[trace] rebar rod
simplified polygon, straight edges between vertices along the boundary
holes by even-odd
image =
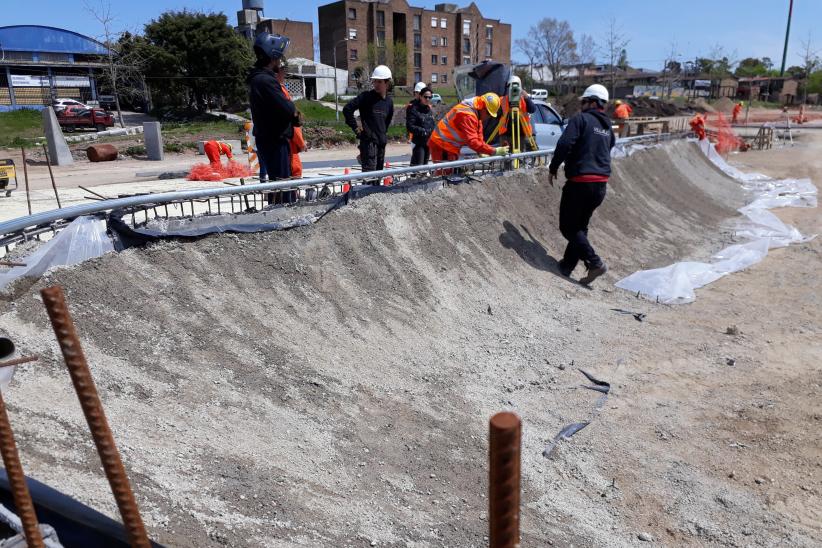
[[[84,354],[72,319],[68,310],[63,290],[59,285],[41,289],[42,297],[86,419],[124,524],[128,541],[133,548],[150,548],[150,543],[131,487],[111,430]]]
[[[494,414],[489,423],[489,548],[513,548],[519,546],[520,486],[520,460],[521,422],[516,414],[508,412]]]

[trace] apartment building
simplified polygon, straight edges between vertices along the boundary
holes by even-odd
[[[452,71],[457,65],[478,63],[488,59],[509,63],[511,58],[511,25],[492,19],[485,18],[474,2],[461,9],[455,4],[436,4],[434,10],[411,6],[404,0],[341,0],[318,8],[321,62],[333,65],[335,49],[337,66],[349,71],[349,85],[354,86],[359,72],[366,76],[373,64],[386,63],[394,70],[396,85],[409,85],[422,80],[436,87],[452,84]],[[400,75],[391,61],[394,44],[404,44],[407,52],[406,71]]]

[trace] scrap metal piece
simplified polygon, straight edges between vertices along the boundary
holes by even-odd
[[[113,494],[122,518],[130,545],[136,548],[150,548],[151,545],[111,430],[84,354],[72,319],[69,313],[62,288],[58,285],[41,289],[42,297],[89,427]]]

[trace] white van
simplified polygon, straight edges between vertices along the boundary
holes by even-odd
[[[533,89],[529,94],[532,99],[537,100],[548,100],[548,91],[545,89]]]

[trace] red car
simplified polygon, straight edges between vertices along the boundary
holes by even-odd
[[[102,131],[114,125],[114,119],[111,114],[102,109],[79,106],[69,106],[57,114],[58,123],[67,132],[72,132],[79,128],[93,128],[98,131]]]

